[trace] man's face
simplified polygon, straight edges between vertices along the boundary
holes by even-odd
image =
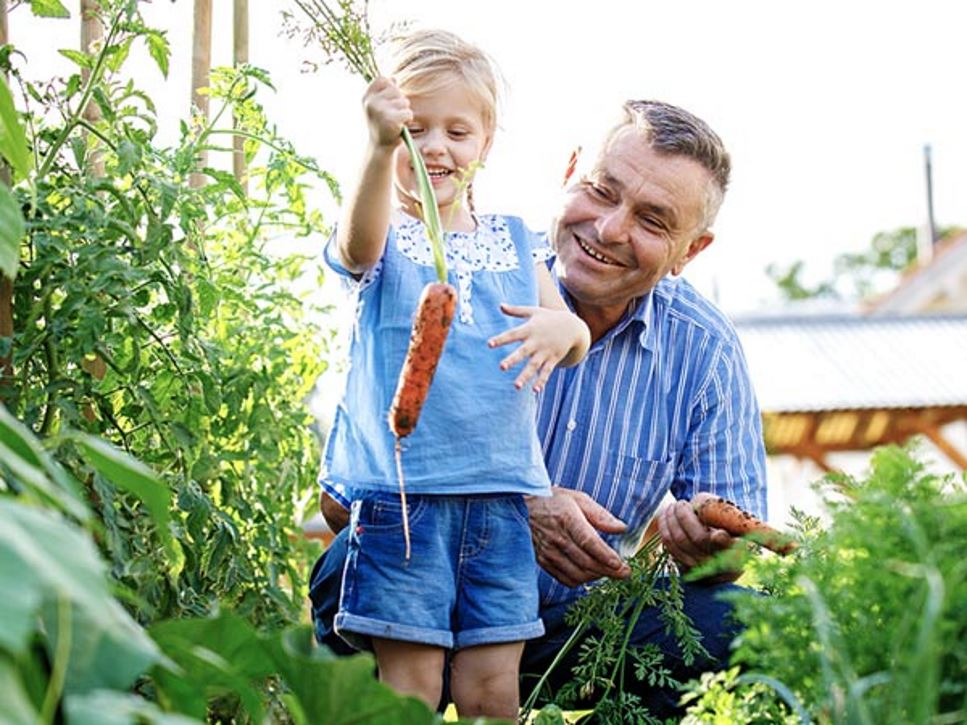
[[[590,173],[569,191],[564,208],[552,227],[552,242],[557,250],[560,278],[574,299],[579,313],[594,309],[619,318],[631,300],[648,292],[669,272],[679,274],[688,262],[712,241],[712,234],[703,228],[706,193],[711,176],[698,162],[686,157],[663,154],[652,149],[640,131],[627,127],[618,131],[603,150]]]

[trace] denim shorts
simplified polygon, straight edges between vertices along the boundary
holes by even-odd
[[[527,640],[543,635],[544,629],[538,614],[537,572],[525,502],[519,493],[463,496],[425,495],[407,496],[412,556],[406,560],[400,496],[376,492],[352,503],[349,540],[338,614],[335,619],[335,631],[354,646],[368,650],[370,636],[426,644],[448,649]]]

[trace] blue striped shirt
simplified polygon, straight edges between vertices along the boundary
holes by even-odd
[[[552,484],[585,492],[629,526],[625,535],[605,535],[605,540],[624,556],[634,552],[641,534],[666,493],[686,499],[702,491],[726,498],[762,518],[766,517],[765,455],[759,410],[739,340],[730,321],[682,278],[666,278],[611,330],[593,344],[585,360],[575,367],[555,370],[539,399],[538,430]],[[576,596],[583,588],[569,589],[541,570],[540,579],[542,605]]]

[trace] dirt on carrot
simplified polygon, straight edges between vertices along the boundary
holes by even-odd
[[[419,301],[414,321],[409,345],[389,414],[390,429],[397,438],[406,437],[413,432],[427,395],[447,337],[456,307],[457,295],[454,286],[443,283],[430,283],[425,286]]]
[[[722,529],[734,536],[743,536],[752,535],[754,540],[772,551],[781,554],[788,554],[796,548],[797,544],[791,537],[777,530],[751,514],[743,510],[732,502],[722,498],[711,498],[703,501],[694,507],[699,518],[706,526]]]

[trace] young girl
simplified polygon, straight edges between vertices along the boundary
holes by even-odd
[[[533,389],[539,390],[555,365],[577,364],[589,347],[589,329],[564,305],[545,265],[551,252],[517,217],[475,214],[470,193],[473,171],[486,160],[496,126],[496,78],[486,55],[446,31],[422,31],[400,41],[391,78],[376,78],[363,97],[370,133],[362,173],[325,252],[328,264],[349,280],[357,303],[346,391],[337,411],[324,462],[323,486],[351,507],[349,551],[335,630],[350,643],[374,649],[381,680],[436,707],[440,700],[446,651],[452,651],[449,688],[461,716],[518,717],[518,664],[524,640],[541,635],[534,556],[532,552],[524,496],[551,493],[535,429]],[[430,246],[420,215],[418,186],[400,133],[405,125],[425,161],[446,231],[445,253],[450,280],[458,289],[457,313],[414,434],[405,439],[402,460],[406,485],[412,556],[405,558],[401,503],[387,416],[408,345],[413,316],[421,289],[436,278]],[[509,354],[498,347],[518,342]]]

